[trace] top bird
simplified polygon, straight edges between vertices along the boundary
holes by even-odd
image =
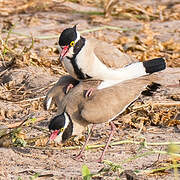
[[[69,74],[73,77],[78,80],[102,80],[102,83],[97,87],[100,89],[108,87],[123,81],[131,79],[150,74],[156,72],[160,71],[166,68],[166,64],[164,58],[158,58],[143,62],[139,62],[126,54],[123,53],[116,48],[109,44],[105,42],[95,39],[86,39],[80,35],[75,26],[74,27],[65,29],[61,34],[59,40],[59,44],[62,49],[60,57],[60,60],[63,61],[65,67]],[[128,66],[124,66],[125,63]]]

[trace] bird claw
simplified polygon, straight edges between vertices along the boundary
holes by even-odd
[[[66,95],[70,90],[71,89],[74,87],[73,84],[69,84],[66,89]]]
[[[94,88],[91,88],[87,90],[85,96],[86,97],[90,97],[92,94],[94,90]]]

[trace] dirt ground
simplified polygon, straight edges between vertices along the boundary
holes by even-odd
[[[93,0],[55,1],[50,0],[44,1],[9,0],[0,2],[0,71],[0,168],[0,179],[82,179],[82,166],[86,164],[93,175],[92,179],[146,179],[150,180],[161,179],[168,180],[178,178],[173,171],[179,170],[180,156],[175,157],[166,153],[180,153],[179,145],[168,146],[169,141],[180,144],[180,89],[178,85],[180,68],[180,3],[176,0],[168,0],[154,1],[150,0],[136,1],[112,1],[115,4],[110,4],[111,1]],[[43,100],[47,92],[57,81],[62,76],[67,74],[58,60],[59,55],[58,48],[58,38],[63,29],[76,24],[84,37],[93,37],[106,41],[141,61],[157,57],[165,57],[168,67],[174,68],[175,75],[169,78],[169,85],[160,88],[150,97],[141,96],[136,102],[129,107],[125,113],[116,119],[117,130],[114,136],[113,143],[119,141],[119,145],[111,146],[105,156],[106,162],[96,163],[102,151],[102,147],[95,148],[96,145],[104,145],[110,132],[109,124],[97,124],[89,143],[89,149],[85,153],[84,161],[76,162],[72,157],[79,152],[79,145],[84,144],[84,138],[67,142],[63,147],[58,145],[45,146],[49,135],[48,128],[48,121],[56,114],[56,107],[52,107],[50,111],[44,111],[43,106]],[[169,168],[173,163],[177,165],[177,169]],[[87,137],[86,131],[83,137]],[[159,143],[153,145],[147,143]]]

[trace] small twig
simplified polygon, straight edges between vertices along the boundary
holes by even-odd
[[[35,92],[41,92],[46,89],[49,88],[54,85],[58,82],[58,81],[59,80],[55,81],[49,84],[45,87],[40,88],[40,87],[30,89],[28,90],[32,91],[39,90]]]
[[[175,153],[171,153],[166,151],[164,151],[153,150],[145,153],[142,153],[142,154],[131,157],[126,159],[121,162],[121,165],[130,161],[132,161],[139,158],[149,155],[158,153],[159,154],[163,154],[172,155],[178,157],[180,157],[180,154]]]
[[[4,45],[3,45],[5,49],[12,53],[12,54],[16,56],[21,56],[7,46],[5,43]]]
[[[43,99],[47,96],[40,96],[42,97],[39,97],[28,99],[23,100],[16,102],[13,103],[21,103],[26,102],[30,102],[42,99]]]
[[[31,35],[31,41],[32,39],[31,44],[29,48],[25,47],[24,48],[20,54],[21,55],[23,55],[23,53],[26,53],[31,50],[34,46],[34,40],[32,34]]]
[[[136,29],[123,28],[116,26],[101,26],[103,27],[98,27],[86,30],[84,30],[80,31],[81,34],[88,33],[101,30],[108,29],[114,30],[127,31],[134,30]]]
[[[133,105],[132,110],[135,110],[147,107],[151,105],[149,102],[148,104],[146,104],[138,106],[134,106]]]
[[[0,50],[0,55],[2,59],[3,63],[5,61],[4,58],[4,57],[1,52]]]
[[[12,124],[7,125],[8,128],[12,129],[13,128],[17,128],[22,126],[25,122],[29,120],[29,118],[26,118],[25,120],[18,122],[16,122]],[[37,122],[41,121],[47,118],[44,117],[40,117],[36,119],[36,123]]]
[[[9,69],[10,68],[5,69],[4,71],[0,72],[0,77],[6,73]]]
[[[5,67],[5,65],[4,52],[3,50],[3,54],[0,52],[3,64]],[[4,42],[1,36],[0,37],[2,45],[3,47],[5,43]]]
[[[161,154],[158,154],[157,159],[158,160],[154,161],[151,165],[146,166],[146,168],[144,169],[146,169],[155,165],[159,160]],[[162,148],[161,146],[160,151]]]
[[[29,126],[27,126],[35,129],[36,129],[40,131],[44,131],[42,132],[49,134],[49,130],[45,128],[38,127],[31,125]]]
[[[152,102],[151,105],[156,106],[180,106],[180,102]]]
[[[150,174],[153,173],[160,171],[162,171],[175,168],[179,168],[180,166],[180,164],[176,164],[178,165],[171,165],[166,167],[156,168],[158,169],[146,170],[139,171],[142,173],[146,173]]]
[[[154,17],[158,17],[158,15],[156,15],[145,10],[139,7],[134,4],[131,3],[133,2],[130,2],[126,1],[126,5],[127,4],[131,7],[137,10],[138,11],[139,11],[145,14],[147,17],[150,16]],[[147,16],[147,15],[148,15],[149,16]]]

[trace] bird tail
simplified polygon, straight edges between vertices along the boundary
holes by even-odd
[[[162,58],[156,58],[151,60],[145,61],[144,60],[143,65],[147,74],[148,72],[149,74],[153,73],[158,72],[165,69],[166,67],[166,63],[164,59]]]
[[[110,79],[104,80],[98,87],[98,89],[101,89],[109,87],[119,83],[123,81],[133,79],[138,78],[142,76],[148,75],[166,69],[166,63],[164,59],[162,58],[156,58],[154,59],[142,62],[138,62],[130,64],[124,67],[119,69],[119,71],[113,71],[113,73],[107,75],[112,79]]]

